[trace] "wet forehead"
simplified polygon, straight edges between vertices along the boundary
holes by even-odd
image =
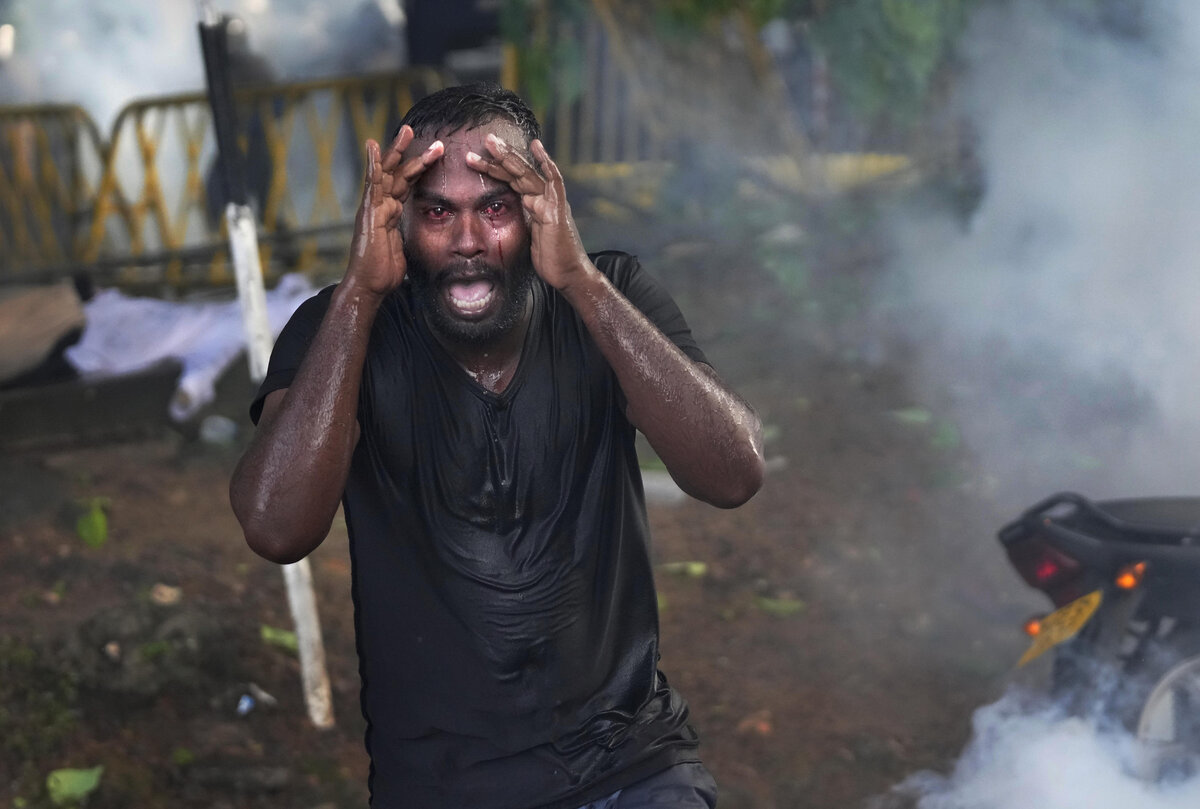
[[[496,119],[483,125],[471,128],[465,128],[437,137],[419,137],[414,139],[405,152],[406,159],[422,153],[434,140],[441,140],[445,148],[443,159],[450,163],[465,163],[466,152],[470,151],[486,156],[490,156],[485,145],[485,138],[490,132],[510,144],[527,147],[525,136],[515,124],[505,119]]]
[[[415,185],[419,196],[435,197],[447,202],[453,200],[458,204],[473,205],[498,191],[509,189],[506,184],[478,172],[466,163],[466,154],[470,151],[486,156],[490,155],[485,145],[486,135],[493,133],[510,143],[524,143],[524,138],[517,127],[506,121],[499,120],[479,127],[459,130],[440,136],[445,148],[442,157],[427,169]],[[436,138],[424,138],[411,144],[405,158],[421,153]]]

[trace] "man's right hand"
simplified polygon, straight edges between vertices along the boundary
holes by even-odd
[[[402,212],[416,182],[429,166],[441,158],[444,148],[441,140],[436,140],[420,154],[405,160],[404,153],[414,139],[413,130],[407,125],[402,127],[386,153],[381,155],[379,143],[372,139],[366,140],[366,168],[363,194],[355,222],[355,228],[345,280],[359,285],[367,291],[383,297],[397,287],[405,278],[406,264],[399,225]]]

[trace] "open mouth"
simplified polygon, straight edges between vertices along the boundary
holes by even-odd
[[[496,298],[496,287],[493,281],[485,278],[474,278],[449,282],[445,287],[445,298],[451,310],[460,316],[467,317],[476,316],[486,311]]]

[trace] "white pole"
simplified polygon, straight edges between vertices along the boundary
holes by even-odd
[[[256,228],[253,212],[249,207],[231,202],[227,205],[226,216],[231,250],[247,341],[247,352],[252,380],[257,384],[265,378],[273,341],[267,312],[265,291],[259,258]],[[310,567],[306,559],[283,567],[288,601],[296,632],[302,679],[302,685],[309,717],[316,727],[326,729],[334,725],[330,686]]]
[[[259,256],[255,218],[245,199],[244,180],[236,150],[235,119],[228,70],[228,55],[224,40],[223,19],[208,0],[197,0],[200,23],[200,37],[218,147],[230,198],[226,211],[230,247],[247,341],[247,352],[252,380],[257,384],[265,378],[273,342],[266,305],[266,298]],[[288,600],[296,633],[304,694],[309,717],[316,727],[324,729],[334,725],[330,688],[310,569],[307,560],[283,567]]]

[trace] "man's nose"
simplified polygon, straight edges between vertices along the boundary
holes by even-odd
[[[484,224],[479,217],[469,214],[457,216],[453,225],[452,238],[452,249],[456,255],[469,258],[479,255],[487,250],[487,235],[485,231]]]

